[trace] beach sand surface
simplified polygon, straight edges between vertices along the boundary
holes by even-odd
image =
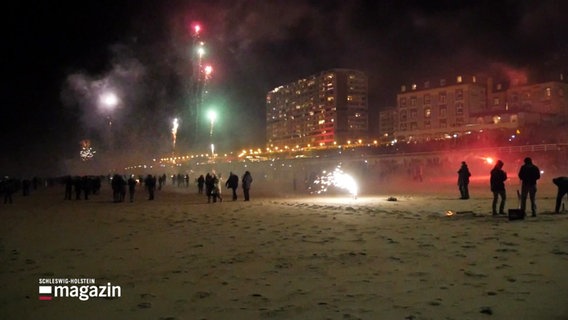
[[[422,194],[400,191],[354,198],[344,195],[327,196],[258,194],[253,187],[251,202],[231,201],[225,191],[225,202],[207,204],[204,196],[195,194],[194,189],[180,189],[170,186],[157,193],[156,200],[148,201],[143,191],[139,191],[134,202],[112,203],[108,186],[104,186],[102,192],[88,200],[63,201],[63,187],[44,188],[27,197],[17,196],[13,205],[0,205],[0,319],[553,319],[568,319],[568,226],[568,214],[553,214],[554,190],[539,192],[539,216],[511,222],[505,217],[491,217],[489,193],[479,191],[469,200],[457,200],[456,191]],[[88,299],[54,297],[52,301],[40,301],[38,293],[39,279],[84,278],[95,279],[97,285],[119,285],[121,297]],[[516,207],[513,198],[507,207]]]

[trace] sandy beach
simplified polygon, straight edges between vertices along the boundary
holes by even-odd
[[[63,201],[63,187],[42,188],[28,197],[16,196],[12,205],[0,205],[1,224],[0,229],[0,319],[568,319],[568,256],[568,214],[552,215],[554,189],[539,193],[539,216],[521,221],[510,221],[504,217],[491,217],[489,192],[479,192],[466,201],[457,199],[457,191],[428,194],[396,192],[361,197],[291,195],[278,197],[252,192],[252,202],[231,201],[226,193],[223,203],[207,204],[204,196],[195,194],[194,189],[180,189],[170,186],[158,192],[156,200],[150,202],[140,190],[134,203],[112,203],[109,186],[103,186],[102,192],[88,200]],[[55,296],[51,301],[40,301],[38,295],[39,279],[84,278],[96,279],[96,285],[110,283],[121,287],[121,297],[83,300]],[[393,196],[398,201],[386,201]]]

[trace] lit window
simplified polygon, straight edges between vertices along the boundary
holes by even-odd
[[[457,83],[462,83],[463,81],[462,76],[460,75],[458,76],[457,77]]]
[[[548,86],[545,90],[545,97],[550,98],[551,96],[551,88],[549,87]]]
[[[446,93],[444,92],[440,92],[438,97],[439,103],[440,104],[445,104],[446,102]]]
[[[412,90],[416,90],[417,89],[417,85],[416,84],[412,84]]]
[[[430,108],[426,108],[425,110],[424,108],[424,117],[426,118],[430,118],[431,116],[431,110]]]

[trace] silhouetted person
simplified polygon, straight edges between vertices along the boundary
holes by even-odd
[[[253,180],[251,175],[249,171],[246,171],[242,178],[242,185],[244,196],[244,201],[249,201],[250,199],[250,191],[251,185]]]
[[[113,196],[113,202],[122,202],[123,199],[121,194],[122,192],[122,187],[124,183],[124,180],[122,176],[118,174],[116,174],[112,177],[111,188],[112,186]]]
[[[99,176],[95,176],[97,177],[91,177],[92,189],[92,194],[99,194],[101,186],[101,177]]]
[[[75,193],[75,200],[80,200],[80,198],[82,190],[82,181],[81,177],[77,176],[76,176],[73,181],[73,185]]]
[[[1,182],[0,180],[0,193],[4,193],[4,204],[11,204],[13,203],[12,194],[17,191],[16,190],[16,184],[14,180],[6,176]]]
[[[73,182],[73,178],[69,175],[65,177],[65,200],[72,200]]]
[[[162,188],[162,186],[165,182],[165,177],[166,179],[165,175],[163,175],[158,177],[158,190],[161,190]]]
[[[197,180],[198,192],[198,194],[203,194],[204,185],[205,183],[205,179],[203,175],[200,175]]]
[[[221,188],[221,180],[214,172],[212,175],[213,185],[211,193],[212,198],[214,203],[217,202],[217,198],[221,203],[222,201]]]
[[[463,162],[462,162],[461,166],[457,173],[458,173],[458,182],[457,182],[460,193],[460,199],[469,199],[469,188],[468,190],[469,180],[471,174],[469,170],[465,161]]]
[[[529,196],[531,203],[531,208],[532,216],[535,217],[536,215],[536,198],[535,200],[537,189],[537,180],[540,179],[540,169],[534,165],[531,158],[528,157],[524,159],[524,165],[520,169],[518,175],[519,179],[522,181],[521,192],[521,211],[526,213],[526,205],[527,195]]]
[[[503,215],[505,214],[504,209],[506,200],[506,196],[505,181],[507,180],[507,176],[506,172],[502,170],[504,163],[499,159],[496,164],[490,173],[490,185],[493,195],[492,210],[492,214],[495,215],[499,214]],[[497,212],[497,203],[500,196],[501,200],[499,208],[499,212]]]
[[[555,207],[555,213],[560,213],[560,208],[562,201],[563,197],[568,194],[568,177],[564,176],[553,178],[553,182],[558,188]]]
[[[84,197],[85,200],[88,200],[90,195],[92,191],[92,182],[90,178],[91,177],[85,176],[83,177],[82,178],[82,185]]]
[[[233,201],[237,200],[237,195],[236,191],[238,187],[239,181],[239,180],[238,176],[231,172],[230,172],[229,176],[225,184],[226,187],[230,189],[232,189],[232,199]]]
[[[134,175],[131,175],[129,179],[128,180],[128,186],[129,196],[130,202],[133,202],[136,185],[136,180],[134,179]]]
[[[209,204],[211,201],[212,192],[214,185],[214,181],[213,177],[211,173],[207,173],[205,177],[205,182],[204,180],[205,186],[205,191]]]
[[[155,191],[156,187],[156,178],[149,174],[146,178],[145,181],[145,185],[149,195],[149,199],[147,200],[154,200]]]

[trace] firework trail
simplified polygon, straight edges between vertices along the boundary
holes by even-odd
[[[173,150],[175,150],[176,144],[177,135],[177,131],[179,126],[179,123],[177,118],[176,118],[173,120],[171,134],[172,132],[172,142]]]

